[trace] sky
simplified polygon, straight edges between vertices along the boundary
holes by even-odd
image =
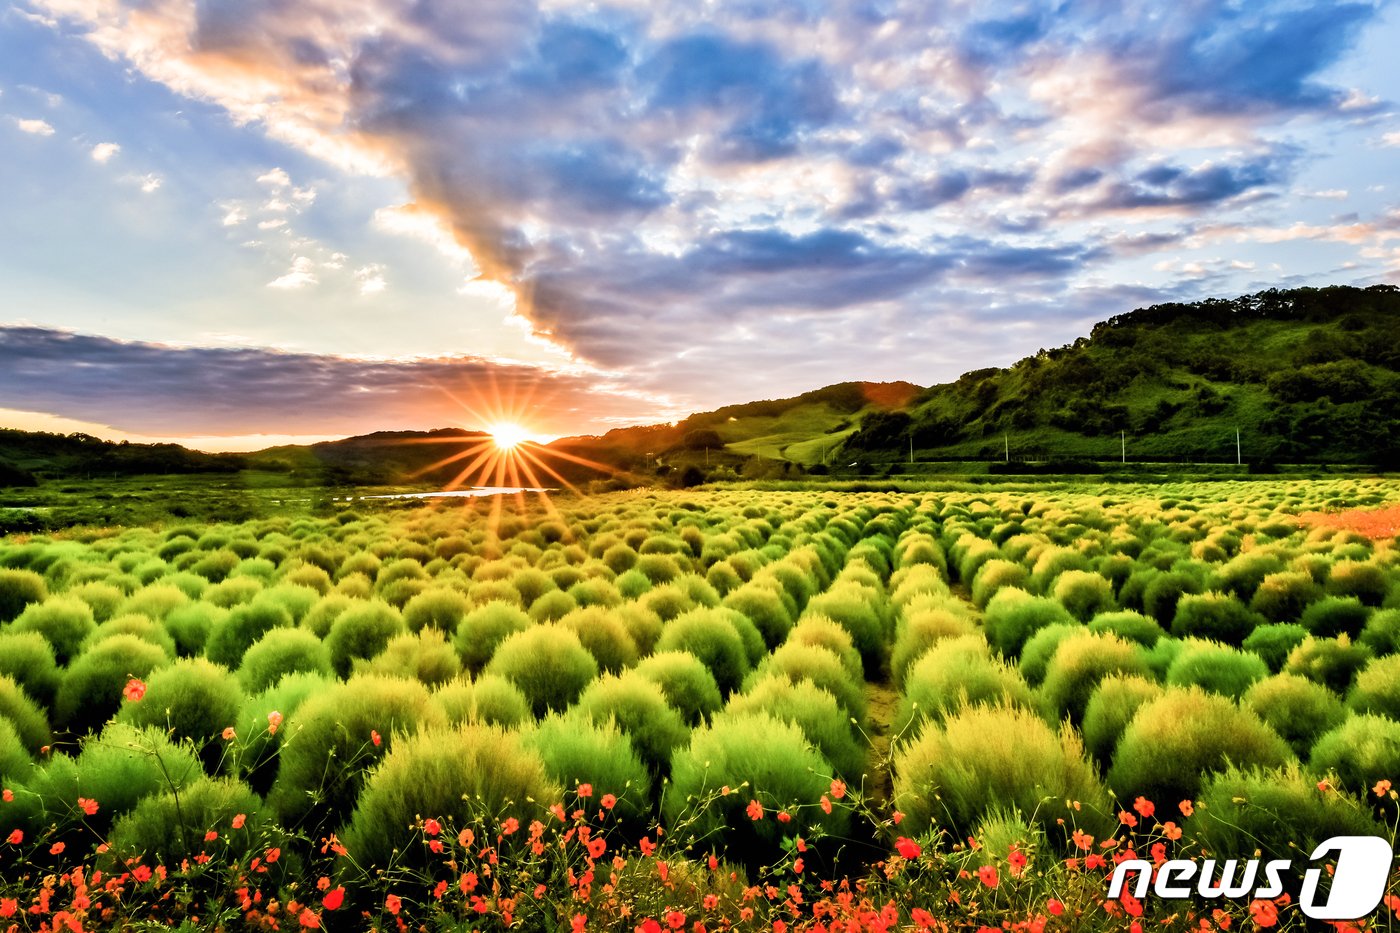
[[[0,13],[0,425],[234,449],[391,429],[474,428],[507,415],[541,436],[589,433],[852,380],[938,382],[1074,340],[1098,321],[1140,306],[1291,286],[1400,282],[1400,12],[1395,4],[1202,0],[1167,2],[938,2],[934,0],[536,0],[15,0]]]

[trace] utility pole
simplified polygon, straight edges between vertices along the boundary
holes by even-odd
[[[1009,435],[1004,433],[1005,455],[1005,462],[1009,464]]]
[[[909,461],[911,465],[914,463],[914,453],[913,438],[911,433],[909,441]]]
[[[707,445],[704,449],[705,460],[705,464],[708,468],[709,462],[709,449]]]
[[[1242,461],[1240,437],[1240,433],[1237,428],[1236,435],[1237,465],[1241,465]]]
[[[1126,464],[1126,452],[1125,431],[1120,430],[1121,463]]]

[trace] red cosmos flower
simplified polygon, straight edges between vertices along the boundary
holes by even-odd
[[[459,833],[457,840],[460,847],[467,848],[471,847],[474,843],[474,832],[468,828],[464,828]]]
[[[573,917],[571,921],[571,933],[582,933],[586,928],[587,919],[584,915],[578,914]]]
[[[1389,780],[1383,779],[1375,784],[1372,790],[1377,797],[1383,797],[1387,795],[1391,789],[1392,785]]]
[[[747,814],[751,820],[755,821],[762,820],[764,813],[762,805],[756,800],[751,800],[746,809]]]
[[[1153,802],[1141,796],[1136,798],[1132,808],[1143,818],[1149,818],[1153,816],[1155,811],[1155,806]]]
[[[7,842],[12,845],[18,845],[23,842],[24,834],[20,829],[15,829],[8,835]]]
[[[1063,903],[1059,900],[1055,898],[1050,898],[1047,902],[1047,909],[1050,914],[1057,917],[1063,914],[1065,908]]]
[[[1120,811],[1119,818],[1120,823],[1130,828],[1138,826],[1138,819],[1131,813],[1127,811]]]
[[[600,837],[594,837],[588,842],[587,847],[590,857],[596,861],[602,857],[606,850],[606,841]]]
[[[649,838],[644,837],[639,841],[639,846],[644,857],[652,855],[656,848],[656,844],[652,842]]]
[[[647,918],[635,928],[635,933],[662,933],[662,929],[659,923],[655,920],[651,918]]]
[[[1192,801],[1188,799],[1180,802],[1178,806],[1181,813],[1184,817],[1189,817],[1193,815],[1194,811],[1194,807]]]
[[[232,820],[232,829],[241,829],[245,825],[246,819],[246,815],[242,813],[238,813]]]
[[[1275,926],[1278,921],[1278,914],[1277,907],[1272,900],[1257,899],[1252,901],[1249,907],[1252,919],[1257,926],[1264,928]]]
[[[794,863],[794,873],[800,874],[803,872],[805,865],[803,858],[798,858]]]
[[[1182,830],[1174,821],[1169,821],[1163,825],[1163,834],[1170,840],[1175,841],[1180,839],[1182,835]]]
[[[895,844],[896,850],[900,856],[908,860],[912,860],[918,858],[922,852],[921,846],[913,840],[907,837],[899,837]]]
[[[150,880],[152,876],[152,870],[147,866],[143,865],[139,865],[133,869],[132,876],[139,883],[144,883]]]
[[[11,918],[18,911],[18,903],[17,899],[8,898],[4,899],[0,899],[0,918],[7,919]]]
[[[576,792],[578,797],[583,798],[591,797],[593,793],[592,785],[588,783],[584,783],[579,785]]]
[[[519,827],[518,819],[514,817],[508,817],[502,823],[501,827],[503,835],[510,835],[518,831]]]
[[[830,790],[832,798],[839,800],[845,796],[847,789],[845,782],[835,778],[831,783]]]
[[[382,743],[382,736],[375,730],[371,730],[371,734],[370,736],[372,744],[376,747],[380,747]]]
[[[437,819],[429,818],[424,821],[423,829],[424,835],[436,837],[441,833],[442,829],[441,825]]]
[[[309,908],[303,908],[298,918],[300,926],[307,929],[319,929],[321,925],[318,916]]]
[[[600,801],[600,806],[606,810],[610,810],[616,806],[616,797],[612,794],[604,794]]]
[[[978,869],[978,876],[980,881],[989,888],[994,888],[998,886],[999,882],[999,876],[996,867],[992,865],[984,865]]]
[[[891,818],[894,825],[898,825],[904,817],[904,814],[900,811],[896,810],[891,813]]]
[[[98,812],[99,806],[97,801],[89,798],[79,797],[77,801],[79,807],[85,815],[92,816]]]
[[[385,908],[391,915],[398,915],[401,909],[401,900],[399,896],[392,894],[386,896],[385,904]]]
[[[827,795],[823,795],[820,800],[820,806],[824,813],[828,814],[832,814],[833,807],[830,799]]]
[[[224,741],[231,741],[236,738],[236,732],[233,726],[223,728],[222,737]]]
[[[267,864],[273,864],[277,862],[280,857],[280,848],[275,847],[268,849],[265,855],[265,860]]]
[[[1026,855],[1018,848],[1013,846],[1010,851],[1008,857],[1008,861],[1013,877],[1019,877],[1026,867],[1028,860]]]
[[[59,855],[65,850],[66,846],[64,842],[60,841],[55,843],[50,847],[49,852],[52,855]]]
[[[139,702],[144,696],[146,692],[146,686],[144,682],[137,678],[132,677],[127,683],[123,689],[123,695],[126,700],[130,702]]]
[[[785,811],[779,811],[776,816],[777,820],[782,823],[787,823],[791,821],[791,815]]]
[[[667,911],[666,918],[668,926],[673,929],[681,929],[685,924],[685,914],[677,910]]]
[[[13,791],[6,787],[0,794],[0,799],[5,803],[13,802],[14,798]]]
[[[275,710],[268,713],[267,717],[269,734],[275,734],[283,721],[283,715],[278,711]]]

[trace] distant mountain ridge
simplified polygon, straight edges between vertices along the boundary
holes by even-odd
[[[1008,367],[971,370],[954,381],[925,388],[906,382],[845,382],[790,397],[730,405],[665,424],[618,428],[599,436],[562,437],[547,447],[609,467],[604,471],[556,459],[551,463],[573,482],[609,473],[687,475],[687,482],[716,477],[798,472],[854,464],[893,466],[908,459],[931,460],[1104,461],[1233,461],[1238,430],[1241,458],[1251,462],[1316,462],[1400,467],[1400,289],[1392,285],[1269,290],[1230,300],[1159,304],[1111,317],[1068,346],[1042,350]],[[0,484],[19,484],[50,476],[273,470],[323,482],[444,482],[457,474],[462,463],[431,468],[435,462],[486,437],[481,431],[445,429],[427,432],[387,431],[306,446],[277,447],[246,454],[207,454],[174,445],[117,444],[90,437],[0,430]]]

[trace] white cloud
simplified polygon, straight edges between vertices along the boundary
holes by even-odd
[[[41,119],[30,119],[16,118],[16,124],[21,131],[29,134],[43,136],[53,136],[56,130],[47,122]]]
[[[1400,148],[1400,132],[1392,132],[1384,135],[1381,141],[1384,146]]]
[[[277,229],[286,226],[287,222],[285,219],[279,218],[277,219],[272,219],[259,222],[258,227],[264,230]]]
[[[153,173],[149,173],[141,177],[140,182],[140,186],[142,191],[147,194],[152,193],[159,189],[163,183],[163,177]]]
[[[220,223],[226,227],[240,226],[247,219],[247,215],[241,205],[235,202],[222,205],[226,211]]]
[[[100,163],[105,163],[119,153],[121,148],[119,144],[108,142],[96,144],[90,152],[92,159]]]
[[[369,264],[354,271],[354,277],[361,295],[369,295],[383,292],[388,286],[383,274],[385,268],[378,264]]]
[[[318,280],[313,271],[314,266],[309,258],[302,256],[297,256],[293,260],[290,270],[278,278],[268,283],[268,287],[286,290],[293,290],[318,284]]]
[[[291,185],[291,181],[287,172],[279,167],[272,169],[257,177],[256,182],[279,188],[286,187]]]

